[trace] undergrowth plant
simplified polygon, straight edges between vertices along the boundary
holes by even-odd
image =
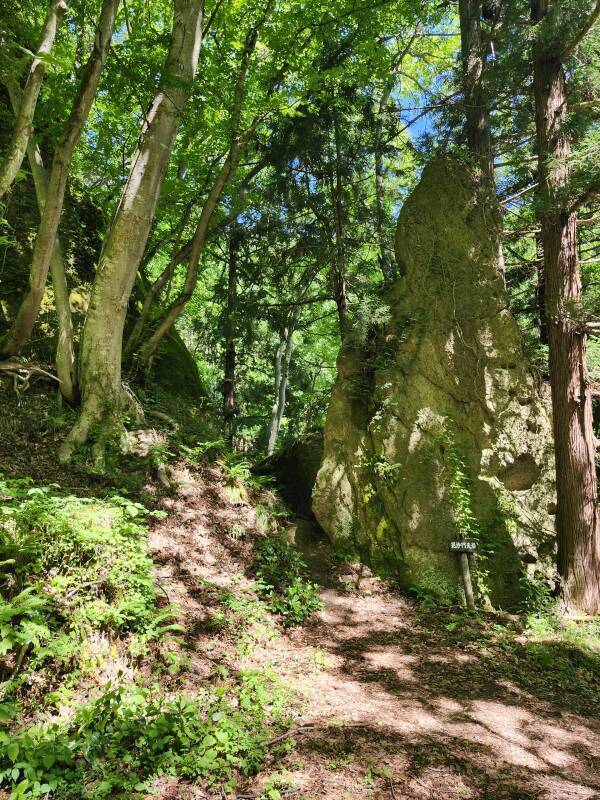
[[[102,499],[57,495],[52,487],[33,488],[23,481],[13,482],[1,481],[0,491],[3,501],[0,507],[0,556],[3,563],[3,574],[0,583],[0,651],[4,654],[14,651],[13,661],[5,665],[3,677],[14,676],[27,654],[27,663],[34,669],[49,659],[66,665],[77,659],[83,641],[96,631],[109,638],[118,634],[129,634],[144,641],[178,631],[172,620],[171,609],[157,611],[154,584],[143,522],[149,512],[140,504],[119,496]]]
[[[289,727],[288,697],[273,674],[262,671],[245,671],[232,680],[227,677],[218,685],[192,699],[180,693],[168,697],[157,686],[149,688],[136,685],[107,684],[98,697],[78,709],[73,717],[29,726],[12,737],[0,730],[0,786],[9,790],[11,800],[25,800],[51,795],[70,800],[113,798],[141,798],[146,796],[154,779],[161,775],[175,775],[191,779],[201,778],[208,784],[220,783],[232,789],[237,774],[252,775],[261,768],[274,734]],[[280,747],[286,748],[290,745],[282,740]]]
[[[446,480],[447,494],[454,523],[458,534],[467,538],[476,540],[479,545],[479,551],[475,563],[476,590],[480,599],[484,599],[489,595],[490,589],[488,584],[489,574],[487,563],[489,554],[488,549],[488,543],[484,539],[479,523],[475,516],[472,503],[471,486],[471,480],[466,461],[456,441],[455,435],[448,422],[443,422],[435,438],[436,443],[441,446],[446,470]]]
[[[237,641],[236,652],[239,656],[250,654],[256,644],[265,643],[277,636],[277,630],[272,617],[265,603],[253,596],[239,592],[227,590],[219,593],[219,608],[213,611],[210,618],[210,627],[216,631],[225,631]]]
[[[299,551],[291,545],[283,535],[275,535],[259,540],[255,554],[255,569],[258,580],[257,584],[259,592],[272,612],[280,615],[285,626],[300,625],[315,611],[321,608],[317,585],[308,581],[306,565]]]
[[[146,684],[134,666],[149,640],[184,631],[172,622],[172,608],[157,609],[145,523],[150,513],[139,503],[117,495],[102,499],[59,495],[54,487],[34,488],[29,481],[0,482],[0,550],[4,570],[0,585],[0,662],[5,661],[0,699],[0,787],[11,800],[50,797],[72,800],[146,797],[156,779],[165,774],[232,789],[237,777],[258,772],[267,754],[294,744],[280,733],[288,728],[290,695],[270,671],[246,670],[232,677],[223,667],[214,681],[192,697]],[[220,595],[224,625],[231,624],[265,639],[276,634],[266,602],[231,591]],[[106,659],[121,654],[129,666],[108,684],[100,677],[101,655],[96,659],[90,648],[95,640],[106,644]],[[47,692],[36,708],[35,722],[19,726],[19,717],[28,681]],[[290,619],[302,617],[292,593],[284,612]],[[55,714],[59,705],[67,713]]]

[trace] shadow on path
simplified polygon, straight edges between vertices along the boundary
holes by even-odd
[[[389,590],[362,566],[337,565],[325,538],[303,526],[296,536],[315,581],[321,583],[324,609],[305,630],[306,641],[322,649],[332,664],[316,675],[304,721],[315,726],[298,738],[301,767],[291,773],[304,798],[476,798],[480,800],[600,800],[600,692],[589,686],[584,697],[578,697],[571,687],[562,686],[551,665],[566,657],[576,657],[585,675],[600,689],[599,658],[558,643],[547,644],[547,672],[537,666],[535,651],[518,644],[511,647],[489,635],[495,620],[453,615],[448,611],[418,609],[409,600]]]

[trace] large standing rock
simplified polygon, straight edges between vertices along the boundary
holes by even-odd
[[[506,293],[498,273],[493,211],[465,164],[442,158],[425,168],[421,181],[402,209],[397,228],[396,251],[401,276],[387,295],[392,318],[371,342],[345,345],[338,360],[338,372],[325,427],[324,456],[313,494],[313,509],[320,524],[337,546],[361,557],[381,572],[397,576],[401,583],[450,601],[461,593],[456,558],[448,553],[448,541],[462,531],[480,539],[479,580],[495,604],[510,607],[521,598],[535,572],[551,575],[554,546],[553,502],[554,480],[550,417],[547,396],[531,375],[523,355],[518,327],[507,309]]]

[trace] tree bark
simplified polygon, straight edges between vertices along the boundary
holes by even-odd
[[[329,173],[331,198],[335,229],[335,249],[332,267],[332,276],[333,290],[337,308],[341,340],[343,341],[348,331],[348,309],[346,279],[346,267],[345,238],[343,214],[343,192],[341,168],[341,140],[339,122],[336,112],[334,115],[335,173],[335,180],[331,167]]]
[[[0,355],[11,356],[18,354],[29,337],[39,311],[44,294],[48,272],[53,253],[64,202],[64,198],[70,165],[75,147],[80,137],[96,94],[102,68],[108,52],[120,0],[104,0],[95,34],[93,49],[85,68],[69,117],[55,151],[49,181],[47,196],[33,252],[28,291],[22,301],[11,329],[0,346]]]
[[[63,253],[58,234],[55,239],[50,265],[50,271],[53,285],[54,299],[57,316],[58,337],[56,353],[56,368],[61,394],[68,403],[75,405],[79,399],[73,325]],[[33,132],[27,144],[27,153],[35,188],[37,202],[41,220],[48,193],[48,176]],[[16,114],[19,104],[17,91],[11,84],[6,85],[13,108]]]
[[[274,367],[275,399],[272,409],[271,420],[268,437],[267,452],[269,456],[274,453],[285,409],[289,369],[294,346],[293,337],[297,316],[297,310],[291,316],[288,324],[284,327],[276,353]]]
[[[113,432],[122,433],[122,422],[120,418],[122,337],[129,298],[147,241],[164,177],[169,161],[182,111],[190,94],[197,66],[202,36],[202,0],[175,0],[172,32],[169,50],[158,90],[146,117],[136,152],[111,225],[105,237],[92,292],[81,344],[80,372],[83,400],[80,416],[60,449],[60,460],[68,460],[77,446],[86,443],[93,425],[100,433],[95,451],[100,468],[105,444]]]
[[[239,151],[236,145],[229,153],[218,174],[212,189],[204,204],[192,242],[186,275],[186,279],[180,293],[161,318],[154,331],[141,349],[140,358],[143,365],[149,369],[153,357],[163,336],[167,333],[178,318],[192,296],[197,283],[199,264],[209,230],[213,214],[223,190],[232,172],[236,167],[239,156]]]
[[[375,127],[374,146],[376,203],[376,222],[380,253],[379,258],[381,270],[385,281],[391,283],[397,275],[395,257],[386,226],[385,195],[383,160],[383,119],[385,110],[395,84],[395,76],[393,72],[384,88],[379,102]]]
[[[496,195],[493,148],[490,126],[489,101],[485,87],[485,76],[487,60],[487,47],[483,41],[481,24],[482,0],[458,0],[461,42],[462,86],[463,90],[465,122],[464,130],[470,154],[480,171],[492,205],[494,219],[493,234],[497,237],[498,269],[503,277],[505,272],[501,233],[501,225],[500,210]]]
[[[50,262],[50,271],[53,288],[55,306],[57,315],[58,338],[55,358],[60,390],[63,397],[70,405],[76,405],[79,399],[73,323],[69,299],[69,294],[62,248],[57,234],[55,240]],[[44,169],[41,155],[34,138],[30,137],[27,150],[41,216],[48,192],[48,176]]]
[[[560,37],[556,30],[559,20],[559,5],[554,0],[550,9],[547,0],[532,0],[532,19],[537,28],[533,51],[535,107],[539,184],[540,223],[544,254],[545,285],[557,485],[557,509],[558,569],[560,577],[560,593],[566,612],[600,613],[600,529],[598,516],[591,387],[587,369],[587,339],[584,326],[577,318],[581,303],[581,280],[576,245],[576,216],[567,197],[570,175],[571,138],[566,125],[568,92],[561,54]]]
[[[224,328],[225,342],[224,376],[223,389],[223,414],[225,433],[228,442],[232,444],[235,431],[235,391],[236,369],[236,342],[237,282],[238,255],[240,240],[238,231],[234,228],[231,234],[229,244],[227,302]]]
[[[540,341],[544,344],[548,345],[548,335],[546,317],[546,297],[545,280],[544,257],[544,252],[541,232],[535,232],[536,258],[537,286],[537,295],[538,313],[540,333]]]
[[[33,118],[46,68],[46,58],[51,52],[58,29],[67,10],[66,0],[50,0],[36,53],[30,68],[23,91],[20,105],[7,153],[0,166],[0,199],[5,195],[12,185],[20,168],[25,155],[28,141],[32,131]]]
[[[165,286],[172,280],[176,266],[180,263],[179,258],[181,237],[189,220],[193,206],[193,202],[187,205],[175,230],[175,242],[168,265],[150,286],[146,293],[140,314],[134,325],[126,343],[123,356],[125,361],[130,360],[142,338],[154,304],[158,299]],[[145,262],[148,254],[144,258]]]
[[[459,10],[461,41],[461,56],[465,122],[465,133],[469,149],[483,174],[492,186],[494,185],[493,156],[489,122],[488,100],[483,85],[485,67],[484,47],[482,40],[481,22],[482,0],[459,0]]]
[[[161,339],[175,323],[191,298],[197,283],[199,264],[215,209],[225,187],[236,169],[240,156],[255,132],[262,118],[262,114],[257,114],[248,128],[240,134],[241,122],[248,70],[251,57],[256,47],[260,30],[272,8],[272,0],[269,0],[260,19],[247,33],[234,89],[230,120],[230,139],[229,150],[212,188],[204,204],[191,245],[185,283],[179,295],[166,311],[152,335],[142,348],[140,355],[142,364],[149,369]]]

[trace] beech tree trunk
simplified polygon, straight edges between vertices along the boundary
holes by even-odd
[[[7,152],[0,166],[0,199],[5,195],[12,185],[20,168],[25,155],[28,141],[32,132],[33,118],[46,68],[45,57],[50,54],[54,43],[57,31],[68,8],[65,0],[50,0],[35,57],[30,67],[27,79],[24,87],[17,117]]]
[[[147,241],[164,177],[169,161],[182,111],[190,93],[198,62],[202,36],[202,0],[175,0],[172,32],[169,50],[157,93],[147,114],[127,182],[123,190],[111,225],[105,237],[92,292],[81,344],[80,377],[83,400],[80,416],[60,449],[60,460],[68,460],[77,446],[86,443],[93,425],[98,434],[95,449],[97,464],[101,468],[105,444],[112,435],[124,433],[120,416],[121,394],[121,359],[123,332],[129,298]]]
[[[0,346],[0,356],[13,356],[19,353],[29,337],[39,311],[44,294],[48,272],[53,253],[64,202],[64,198],[70,165],[75,147],[80,137],[96,94],[97,88],[112,36],[119,0],[104,0],[95,34],[93,49],[87,63],[65,128],[56,148],[51,169],[48,188],[40,225],[33,252],[28,291],[22,301],[11,329]]]
[[[192,242],[185,281],[181,291],[159,321],[154,331],[141,349],[140,356],[142,364],[148,369],[161,340],[174,324],[191,298],[197,283],[199,264],[209,230],[212,217],[222,192],[232,172],[236,167],[239,156],[239,150],[236,145],[228,155],[218,174],[212,189],[204,204]]]
[[[132,357],[143,336],[145,328],[148,323],[152,309],[164,289],[172,280],[176,266],[180,263],[180,255],[181,251],[180,244],[182,235],[189,220],[194,203],[190,201],[186,207],[174,232],[175,236],[175,242],[169,262],[165,268],[149,287],[144,297],[142,308],[130,334],[124,349],[123,357],[126,362]],[[149,263],[153,254],[145,253],[144,262]]]
[[[237,276],[239,240],[239,233],[234,229],[231,235],[229,243],[227,303],[224,329],[225,337],[225,349],[223,395],[223,414],[226,439],[232,444],[235,431],[235,390],[236,368],[236,324],[237,302]]]
[[[57,314],[58,339],[55,359],[60,391],[65,400],[73,406],[79,399],[73,325],[63,253],[59,237],[56,235],[50,263],[50,271],[53,287],[55,307]],[[27,153],[35,188],[38,207],[41,220],[48,193],[48,177],[39,148],[32,133],[27,144]],[[18,91],[8,83],[7,88],[13,108],[16,114],[19,106]]]
[[[568,197],[570,170],[571,140],[566,124],[568,95],[560,45],[559,22],[559,6],[555,4],[551,14],[546,0],[532,0],[532,17],[537,26],[533,55],[541,235],[544,253],[545,294],[556,461],[558,564],[561,596],[566,612],[600,613],[600,529],[598,515],[591,388],[587,368],[587,339],[583,323],[577,319],[581,303],[581,281],[576,244],[576,214]]]
[[[213,215],[222,193],[230,178],[234,175],[241,155],[254,134],[262,118],[258,113],[245,131],[240,130],[249,63],[256,47],[260,30],[272,10],[273,2],[269,0],[260,19],[247,33],[234,89],[230,120],[230,129],[229,150],[221,168],[217,174],[214,184],[205,202],[191,243],[189,259],[185,282],[180,294],[168,308],[160,320],[153,333],[143,347],[140,354],[142,364],[149,369],[161,339],[175,323],[191,298],[197,284],[199,263],[206,241]]]
[[[50,269],[57,317],[58,337],[55,360],[61,394],[69,404],[74,405],[78,402],[79,397],[74,339],[74,331],[62,248],[57,234],[55,238],[50,261]],[[30,137],[27,149],[29,161],[35,186],[38,205],[41,215],[47,198],[49,182],[38,147],[33,137]]]

